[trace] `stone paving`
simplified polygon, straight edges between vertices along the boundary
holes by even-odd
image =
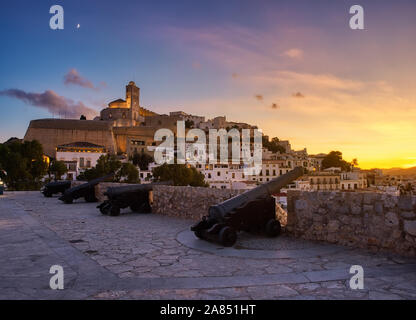
[[[0,299],[416,299],[416,260],[385,253],[374,253],[363,250],[295,239],[283,235],[273,240],[241,233],[235,248],[223,248],[197,239],[188,230],[193,221],[154,214],[134,214],[127,210],[119,217],[102,216],[94,203],[86,203],[80,200],[71,205],[65,205],[55,198],[45,198],[38,192],[7,193],[0,197]],[[65,290],[51,290],[49,286],[49,267],[56,264],[61,265],[65,273]],[[350,265],[362,265],[365,277],[363,290],[349,289]]]

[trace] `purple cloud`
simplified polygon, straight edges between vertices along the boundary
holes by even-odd
[[[10,89],[6,90],[0,91],[0,95],[16,98],[28,104],[48,110],[51,114],[62,114],[66,116],[74,118],[78,118],[82,114],[89,118],[94,117],[97,113],[96,111],[86,106],[81,102],[76,103],[72,100],[59,95],[51,90],[47,90],[42,93],[36,93],[26,92],[22,90],[18,89]]]
[[[78,85],[82,87],[93,89],[96,89],[92,82],[85,78],[81,76],[77,70],[76,69],[72,69],[68,71],[68,72],[64,77],[64,84],[67,85]]]

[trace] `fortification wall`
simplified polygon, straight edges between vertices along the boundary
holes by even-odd
[[[394,196],[378,193],[354,192],[322,192],[288,191],[287,232],[297,237],[313,240],[320,240],[349,246],[367,248],[376,251],[385,250],[409,256],[416,256],[416,197],[406,196]]]
[[[153,212],[169,216],[173,216],[195,220],[200,220],[203,216],[208,214],[208,210],[211,205],[217,204],[232,197],[242,193],[243,191],[239,190],[221,189],[198,187],[178,186],[172,186],[159,185],[154,186],[153,197]]]
[[[56,148],[58,145],[76,142],[88,142],[103,146],[111,152],[115,152],[115,140],[113,136],[111,123],[103,121],[83,120],[51,119],[44,119],[40,120],[35,120],[31,121],[24,138],[25,141],[37,140],[42,144],[45,154],[51,157],[56,157]]]

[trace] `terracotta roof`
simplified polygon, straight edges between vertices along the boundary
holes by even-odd
[[[67,144],[59,145],[58,148],[64,147],[68,147],[85,148],[105,148],[104,146],[98,145],[92,143],[86,142],[74,142]]]
[[[126,102],[126,101],[120,98],[121,99],[117,99],[115,100],[110,102],[109,104],[117,102]]]

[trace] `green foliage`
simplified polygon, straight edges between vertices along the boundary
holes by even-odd
[[[190,129],[194,127],[194,122],[191,120],[185,120],[185,127],[186,129]]]
[[[103,176],[112,173],[116,173],[120,169],[122,165],[121,161],[117,159],[115,155],[106,154],[101,156],[97,161],[97,165],[93,168],[85,170],[84,172],[77,176],[77,180],[89,181]]]
[[[277,137],[273,137],[269,142],[265,136],[264,135],[262,138],[263,147],[274,153],[278,153],[277,152],[281,153],[285,153],[286,150],[285,149],[283,146],[279,145],[279,140]]]
[[[131,158],[130,160],[132,161],[135,166],[139,166],[140,170],[148,170],[148,167],[149,163],[154,162],[154,158],[146,153],[142,152],[143,153],[139,153],[135,152]]]
[[[323,159],[322,164],[322,168],[325,169],[332,167],[340,167],[342,171],[350,171],[351,169],[351,164],[346,161],[342,159],[342,153],[339,151],[332,151]]]
[[[41,185],[40,179],[46,174],[48,166],[43,157],[43,149],[41,144],[37,140],[27,141],[22,142],[18,141],[6,144],[0,144],[0,176],[10,190],[38,190]]]
[[[54,175],[55,179],[56,180],[60,180],[62,175],[66,173],[68,171],[67,167],[63,161],[60,161],[56,160],[52,162],[51,163],[49,167],[49,173]]]
[[[116,176],[116,180],[120,181],[122,177],[126,179],[123,180],[128,183],[136,183],[138,182],[139,174],[137,167],[131,163],[123,163],[121,167]]]
[[[173,184],[177,186],[196,186],[207,187],[208,185],[204,180],[204,175],[196,170],[194,167],[188,167],[183,164],[164,164],[153,169],[153,176],[156,181],[173,181]]]
[[[112,173],[114,174],[113,181],[118,182],[122,180],[129,183],[134,183],[138,182],[139,173],[137,169],[133,164],[129,163],[123,163],[114,155],[106,154],[108,155],[103,155],[98,159],[95,167],[90,169],[86,170],[77,177],[77,180],[85,180],[89,181]]]

